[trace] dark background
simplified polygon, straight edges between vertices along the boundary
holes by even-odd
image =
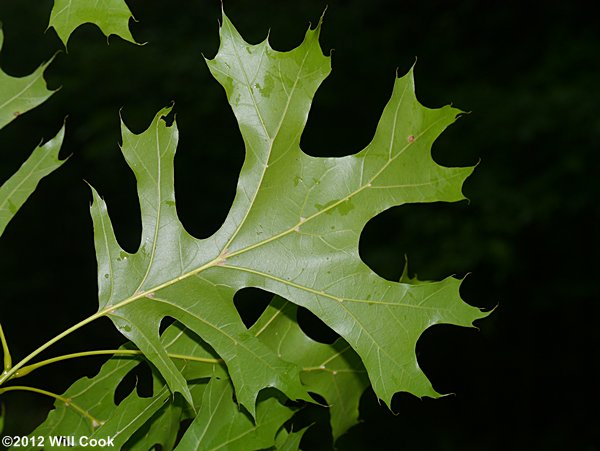
[[[481,163],[463,188],[470,202],[408,206],[392,209],[369,222],[360,242],[364,261],[385,278],[399,278],[406,253],[412,270],[425,280],[470,273],[463,285],[463,298],[472,305],[498,309],[475,330],[438,326],[427,331],[418,343],[419,362],[439,392],[456,394],[436,401],[398,394],[393,401],[395,416],[378,404],[369,390],[361,402],[363,422],[338,441],[338,449],[475,450],[600,450],[598,391],[598,314],[597,266],[598,194],[600,31],[598,17],[581,2],[361,1],[329,0],[321,41],[326,52],[333,48],[333,72],[318,92],[302,142],[305,151],[316,156],[354,154],[370,141],[381,111],[390,96],[396,68],[401,75],[418,59],[415,72],[418,98],[429,108],[451,103],[472,113],[448,129],[433,147],[434,158],[441,164],[457,166]],[[132,23],[133,35],[148,45],[138,47],[113,36],[109,44],[97,28],[87,24],[72,34],[68,53],[59,53],[45,75],[51,88],[62,87],[50,100],[0,131],[0,180],[6,180],[41,140],[53,137],[68,114],[67,131],[62,155],[73,155],[58,172],[46,178],[0,239],[0,317],[16,360],[61,331],[96,311],[96,281],[91,222],[88,213],[90,193],[83,179],[94,185],[107,200],[119,239],[129,252],[137,248],[140,226],[134,179],[119,152],[119,109],[131,130],[142,132],[159,109],[174,100],[181,137],[176,162],[179,215],[187,228],[198,237],[207,237],[222,223],[231,202],[243,156],[243,145],[222,88],[211,78],[201,55],[214,56],[218,47],[219,1],[127,0],[139,23]],[[45,32],[52,1],[0,0],[0,17],[5,35],[0,64],[10,75],[24,76],[63,47],[52,29]],[[272,47],[286,51],[300,43],[309,22],[316,23],[326,4],[324,0],[284,2],[224,0],[227,13],[249,42],[261,41],[269,29]],[[42,421],[53,401],[24,393],[4,395],[7,406],[6,434],[24,434]],[[27,383],[62,393],[78,376],[94,374],[100,360],[64,362],[33,374]],[[123,341],[107,319],[79,331],[54,348],[53,354],[114,346]],[[331,448],[326,429],[315,426],[304,439],[305,449]]]

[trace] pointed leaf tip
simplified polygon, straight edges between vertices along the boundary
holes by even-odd
[[[21,77],[13,77],[0,70],[0,129],[23,114],[45,102],[50,96],[56,92],[48,89],[44,77],[44,73],[49,64],[53,61],[54,55],[49,61],[40,65],[34,72],[29,75]],[[3,34],[0,29],[0,51],[3,41]]]
[[[37,147],[14,175],[9,178],[4,184],[0,186],[0,236],[16,213],[35,190],[39,182],[46,176],[61,166],[65,162],[58,157],[63,140],[65,127],[64,124],[57,135],[44,144]]]

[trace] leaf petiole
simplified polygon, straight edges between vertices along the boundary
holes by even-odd
[[[7,341],[3,330],[1,324],[0,325],[0,339],[2,346],[3,353],[4,359],[4,371],[5,373],[9,371],[12,367],[12,360]]]
[[[219,258],[214,260],[189,273],[187,273],[173,280],[146,291],[142,292],[138,292],[134,295],[116,304],[101,310],[72,326],[50,340],[32,352],[18,363],[0,375],[0,387],[7,381],[14,377],[15,373],[31,360],[48,348],[72,333],[97,319],[105,316],[124,306],[136,301],[147,296],[155,291],[170,285],[188,277],[191,275],[199,273],[219,262]]]
[[[67,406],[72,408],[83,416],[89,420],[93,428],[99,427],[102,423],[101,421],[97,419],[93,416],[87,411],[71,401],[71,400],[62,396],[49,391],[33,387],[25,386],[7,386],[9,387],[0,388],[0,395],[10,391],[25,391],[32,392],[40,394],[51,397],[57,400],[61,401]]]
[[[72,326],[50,340],[32,352],[18,363],[7,370],[0,376],[0,386],[13,377],[15,373],[31,360],[48,348],[68,335],[98,318],[105,316],[107,312],[106,310],[102,310],[86,318],[73,326]]]
[[[87,357],[103,355],[124,356],[131,356],[132,357],[143,356],[142,352],[138,350],[114,349],[110,350],[105,350],[87,351],[63,355],[48,359],[23,367],[12,375],[12,378],[17,378],[22,377],[41,367],[54,363],[66,360],[82,357]],[[166,353],[170,358],[174,359],[190,361],[203,363],[214,364],[222,363],[222,359],[196,357],[182,354]]]

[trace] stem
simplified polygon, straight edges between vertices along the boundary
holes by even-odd
[[[113,350],[102,350],[79,352],[60,356],[41,361],[34,364],[23,367],[12,375],[12,378],[17,378],[22,377],[41,367],[54,363],[75,358],[84,357],[104,355],[127,356],[143,356],[142,351],[138,350],[115,349]],[[223,359],[207,358],[197,357],[179,354],[167,353],[170,358],[197,362],[215,364],[221,363]]]
[[[144,291],[140,291],[128,298],[116,304],[102,310],[81,321],[50,340],[38,348],[23,359],[17,364],[9,370],[0,375],[0,387],[7,381],[13,377],[17,371],[23,367],[28,362],[45,350],[68,335],[82,327],[97,319],[113,312],[120,308],[137,300],[145,297],[154,292],[186,278],[191,275],[196,274],[218,263],[219,258],[207,263],[191,272],[182,275],[168,282],[166,282],[150,290]]]
[[[4,359],[4,371],[5,373],[9,371],[12,367],[12,360],[7,341],[3,330],[1,324],[0,325],[0,339],[2,347]]]
[[[55,393],[33,387],[25,386],[10,386],[8,387],[0,388],[0,395],[7,392],[12,391],[27,391],[36,393],[51,397],[55,399],[63,402],[67,407],[71,407],[83,416],[89,420],[94,428],[99,426],[103,423],[94,417],[87,411],[71,401],[71,400]]]
[[[4,372],[0,377],[0,386],[14,376],[14,374],[28,362],[45,350],[63,338],[87,324],[107,314],[110,310],[102,310],[81,321],[50,340],[38,348],[23,359],[17,364],[7,371]]]

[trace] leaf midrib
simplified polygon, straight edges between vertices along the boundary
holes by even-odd
[[[286,89],[287,100],[279,122],[272,137],[268,131],[257,102],[245,68],[237,50],[237,46],[234,46],[234,51],[236,58],[244,76],[245,84],[251,97],[254,106],[265,134],[269,139],[269,144],[267,152],[266,161],[262,168],[260,179],[242,219],[225,246],[225,250],[229,247],[239,233],[246,221],[262,185],[266,173],[276,137],[278,136],[284,121],[287,115],[291,101],[296,89],[302,71],[309,53],[310,48],[307,48],[295,78],[294,83],[288,94]],[[262,54],[257,71],[258,72],[263,60]],[[266,52],[268,47],[268,43],[266,43],[264,52]]]
[[[190,277],[198,274],[212,267],[219,266],[226,266],[225,262],[229,259],[260,247],[294,232],[300,226],[335,208],[342,203],[350,199],[367,188],[372,188],[371,184],[396,158],[403,154],[409,146],[414,146],[417,142],[422,137],[439,122],[445,119],[441,118],[431,124],[424,130],[420,134],[416,135],[413,142],[405,145],[393,158],[389,159],[375,175],[365,184],[351,193],[328,206],[320,210],[289,228],[269,238],[268,238],[228,254],[227,245],[216,258],[204,264],[197,268],[156,286],[142,291],[138,291],[133,295],[117,303],[106,307],[102,310],[98,312],[98,315],[103,316],[111,313],[118,309],[138,300],[177,283]],[[240,270],[244,269],[229,265],[230,268],[234,268]],[[311,289],[308,287],[298,286],[304,289]]]
[[[31,82],[26,85],[23,89],[16,94],[5,101],[4,103],[0,104],[0,109],[4,108],[4,107],[12,102],[20,96],[26,91],[34,85],[39,79],[43,77],[43,74],[45,69],[49,63],[45,63],[36,70],[39,71],[34,77]],[[8,77],[14,80],[22,80],[22,78]],[[48,97],[53,93],[50,90]]]
[[[21,181],[17,183],[17,185],[11,191],[7,193],[5,197],[0,203],[0,211],[5,209],[9,201],[16,192],[20,190],[20,189],[37,171],[40,165],[46,162],[48,156],[53,156],[49,153],[42,156],[38,162],[23,176]],[[43,147],[39,147],[35,150],[43,149]],[[17,172],[15,175],[19,174]]]
[[[167,386],[164,386],[158,393],[154,395],[152,401],[141,410],[134,418],[130,419],[127,423],[123,425],[119,425],[119,429],[112,435],[112,438],[115,439],[124,432],[132,425],[135,425],[139,418],[144,416],[146,413],[146,411],[153,410],[157,403],[161,405],[165,402],[165,395],[169,396],[170,392]],[[100,429],[96,435],[102,432]]]

